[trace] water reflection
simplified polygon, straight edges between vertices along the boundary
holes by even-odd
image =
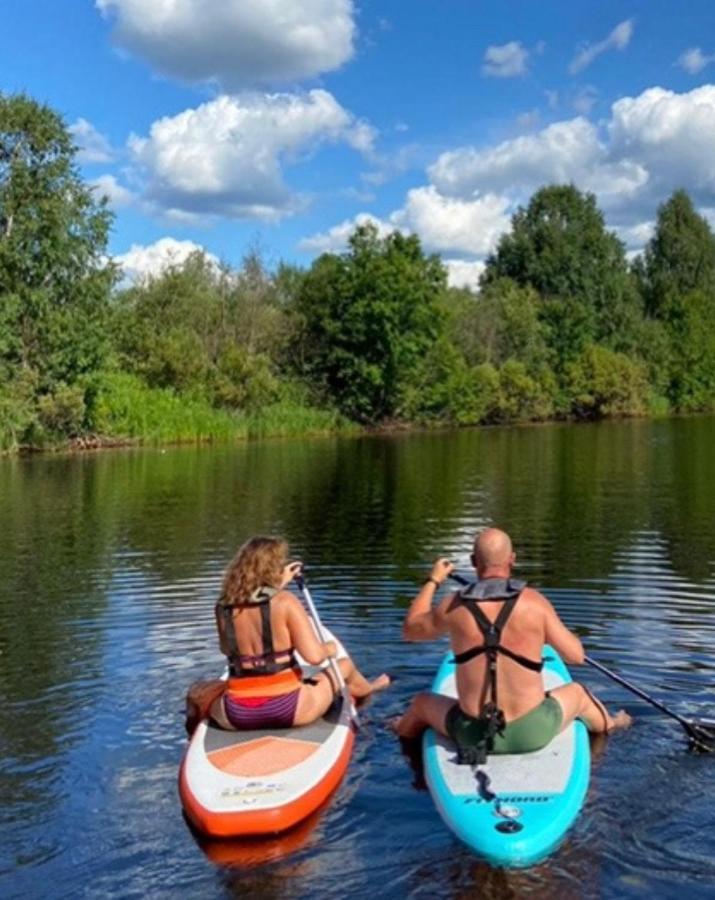
[[[592,654],[688,716],[712,713],[715,548],[714,418],[500,429],[333,440],[268,442],[240,447],[131,451],[72,457],[0,460],[0,742],[4,802],[0,811],[0,875],[17,895],[41,895],[50,882],[68,895],[111,893],[276,895],[407,893],[499,896],[592,894],[618,896],[671,891],[686,883],[694,894],[714,876],[708,811],[715,799],[707,760],[689,758],[678,726],[645,714],[631,733],[611,743],[594,775],[588,808],[565,845],[548,863],[515,877],[485,870],[445,832],[427,794],[414,791],[412,772],[381,723],[430,681],[443,647],[405,645],[398,640],[404,604],[435,555],[446,553],[465,566],[473,530],[493,521],[510,530],[517,546],[521,575],[544,587],[568,623],[580,630]],[[313,834],[282,860],[224,871],[206,858],[185,830],[175,794],[176,769],[183,746],[181,714],[184,685],[195,678],[212,676],[219,664],[210,610],[223,566],[245,536],[258,532],[282,533],[305,561],[320,608],[368,673],[388,669],[400,676],[394,688],[370,706],[350,775]],[[610,702],[623,703],[623,692],[590,671],[581,676]],[[100,865],[81,839],[90,832],[101,845]],[[630,711],[643,712],[642,703],[625,696]]]

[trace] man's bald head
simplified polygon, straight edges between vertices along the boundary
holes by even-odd
[[[495,569],[511,569],[515,558],[511,540],[507,533],[497,528],[488,528],[477,535],[474,542],[474,565],[478,572]]]

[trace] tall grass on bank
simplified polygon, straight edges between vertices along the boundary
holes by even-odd
[[[247,436],[245,425],[231,413],[213,408],[201,399],[183,396],[170,389],[151,388],[136,376],[122,373],[111,373],[103,376],[94,407],[93,430],[99,435],[106,438],[152,443],[215,441]]]
[[[313,435],[336,433],[356,433],[361,430],[357,425],[348,421],[338,411],[318,409],[299,404],[289,400],[284,400],[267,406],[259,412],[248,414],[243,420],[247,428],[249,437],[254,438],[276,436],[290,436]]]
[[[124,440],[140,443],[216,442],[275,436],[295,436],[352,431],[356,429],[335,411],[311,408],[291,401],[282,401],[267,406],[259,412],[243,413],[216,409],[200,397],[176,393],[169,389],[151,388],[136,376],[120,373],[112,373],[104,376],[95,402],[94,431],[104,438]]]

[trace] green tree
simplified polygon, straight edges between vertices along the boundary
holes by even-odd
[[[523,287],[508,278],[499,278],[490,282],[478,296],[467,292],[459,292],[455,298],[448,325],[448,332],[455,345],[462,350],[466,359],[472,364],[486,362],[499,366],[511,358],[517,358],[532,369],[542,367],[547,362],[548,348],[545,338],[547,333],[539,317],[540,305],[539,297],[531,287]]]
[[[656,318],[672,320],[682,314],[686,296],[695,292],[715,293],[715,238],[705,218],[696,213],[689,196],[684,190],[677,190],[658,210],[655,232],[635,267],[648,315]]]
[[[359,421],[372,422],[395,414],[406,385],[415,374],[420,362],[440,333],[443,317],[438,303],[446,285],[446,272],[438,257],[424,255],[417,237],[393,233],[381,240],[374,225],[360,226],[350,238],[348,251],[342,255],[324,254],[316,260],[302,282],[297,299],[297,307],[302,325],[297,358],[305,360],[303,372],[325,391],[345,414]]]
[[[215,405],[239,409],[254,409],[278,399],[277,362],[283,354],[288,334],[287,317],[273,279],[266,271],[257,252],[248,253],[239,272],[220,266],[198,251],[179,264],[170,266],[161,273],[122,292],[116,299],[116,344],[121,368],[139,374],[149,386],[202,394]]]
[[[81,428],[89,395],[82,386],[103,364],[107,347],[105,326],[110,292],[116,273],[106,258],[106,244],[112,217],[106,206],[81,179],[74,163],[75,147],[60,115],[24,95],[0,95],[0,381],[15,385],[7,394],[22,394],[24,414],[15,420],[25,422],[25,428],[15,433],[16,441],[28,440],[41,411],[54,430]],[[35,411],[27,418],[27,385],[34,385],[30,406]]]
[[[715,409],[715,294],[703,291],[693,291],[683,296],[680,311],[676,319],[668,323],[671,336],[671,378],[669,397],[675,407],[684,411],[709,411]]]
[[[548,312],[552,344],[560,360],[571,356],[591,341],[602,342],[616,349],[631,349],[639,316],[638,296],[626,262],[624,246],[619,239],[605,228],[604,220],[593,195],[581,193],[572,185],[552,185],[541,189],[534,194],[526,208],[520,208],[512,218],[512,230],[501,238],[495,252],[488,258],[481,286],[486,289],[498,279],[507,277],[524,287],[532,287],[545,302],[556,303]]]

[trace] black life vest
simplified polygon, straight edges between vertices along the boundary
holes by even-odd
[[[497,657],[501,653],[531,671],[542,672],[543,661],[535,661],[514,652],[500,643],[501,634],[518,600],[526,586],[526,582],[513,579],[490,578],[475,582],[457,594],[455,602],[465,606],[471,614],[484,638],[484,643],[455,655],[454,660],[457,665],[463,664],[483,654],[487,657],[487,700],[478,718],[486,724],[484,741],[475,747],[458,747],[459,761],[475,765],[484,763],[488,753],[493,751],[495,735],[503,733],[506,723],[503,711],[498,707],[497,688]],[[490,621],[478,606],[478,602],[506,600],[494,622]]]
[[[249,601],[229,604],[219,602],[216,607],[223,619],[223,631],[229,651],[227,655],[230,677],[250,677],[273,674],[298,666],[293,647],[277,652],[274,649],[270,615],[270,602],[279,590],[265,587],[257,590]],[[263,652],[259,654],[241,654],[238,649],[233,614],[234,609],[247,609],[250,608],[259,608],[261,613],[261,631]],[[289,655],[288,659],[279,662],[277,657],[283,657]]]

